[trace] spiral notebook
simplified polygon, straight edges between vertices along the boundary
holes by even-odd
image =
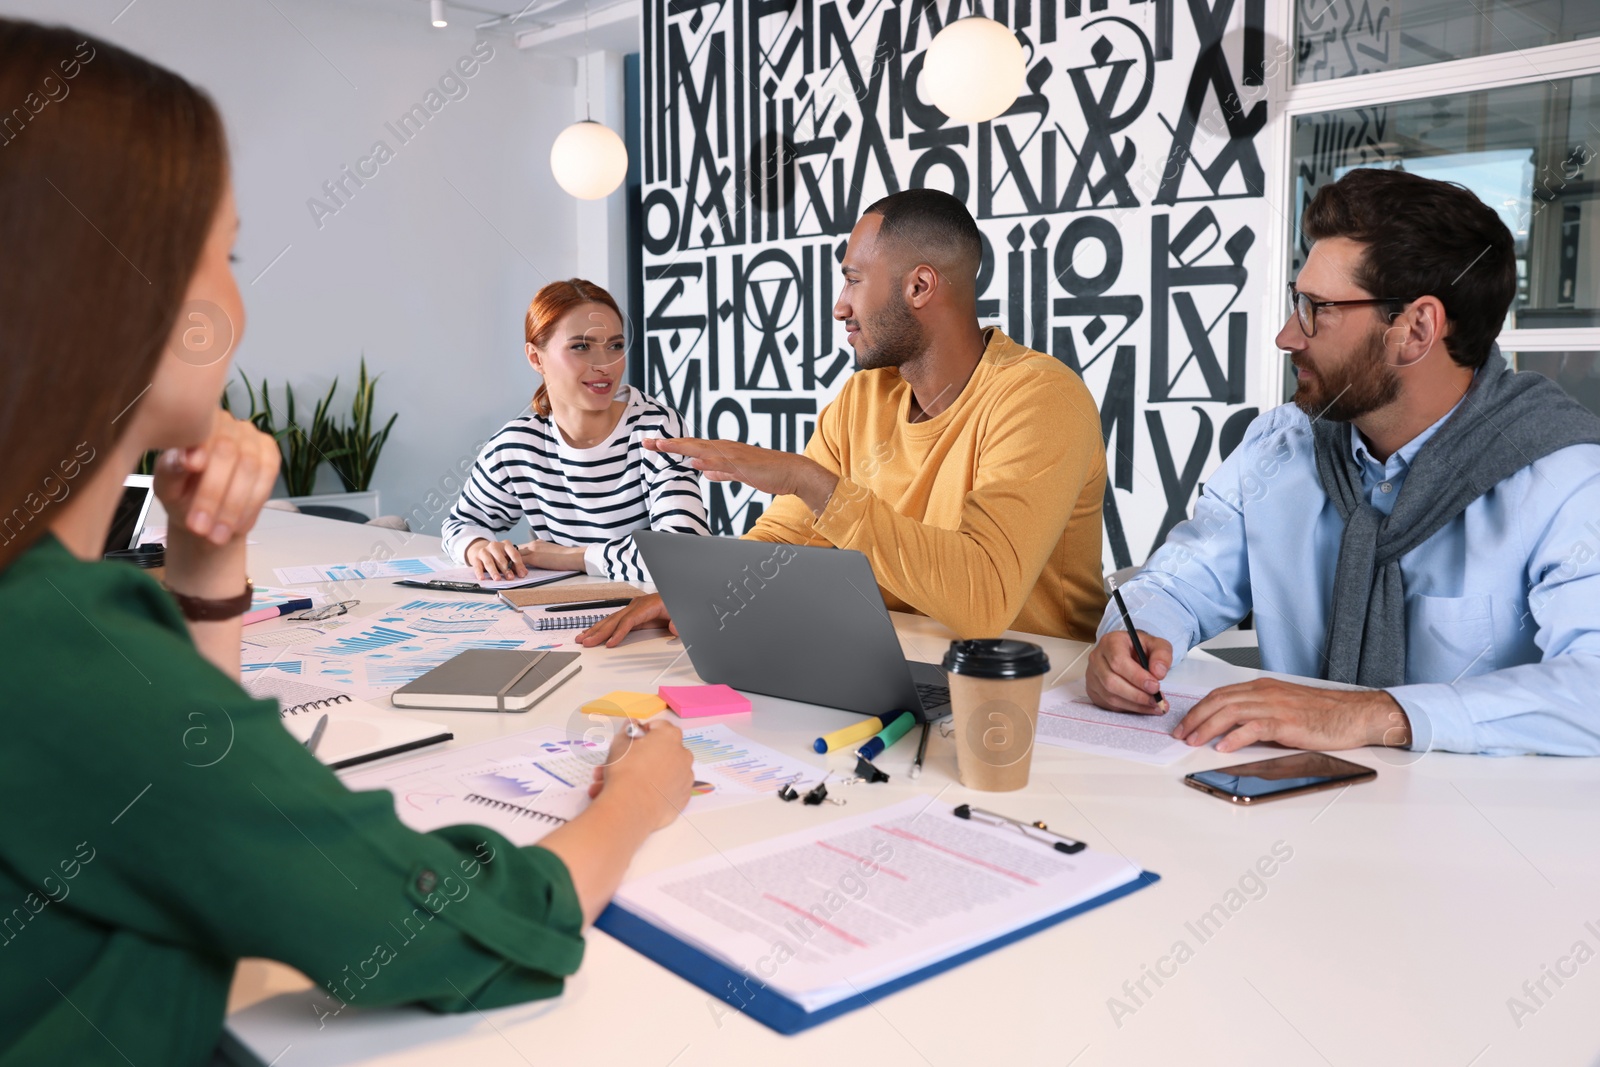
[[[546,727],[411,759],[341,773],[340,777],[351,791],[387,790],[391,794],[397,815],[408,827],[424,832],[464,824],[491,828],[518,846],[532,845],[582,812],[589,804],[588,788],[606,749],[586,740],[568,738],[560,728]]]
[[[516,818],[530,818],[553,826],[566,824],[570,819],[554,813],[536,810],[526,805],[485,796],[475,793],[468,793],[464,799],[468,804],[474,804],[499,813],[508,814]]]
[[[561,613],[541,615],[534,615],[530,613],[529,617],[538,632],[577,629],[585,629],[596,625],[615,612],[584,613]]]
[[[347,694],[317,686],[271,669],[247,673],[241,684],[252,697],[278,700],[283,724],[298,741],[306,742],[324,713],[328,714],[328,725],[317,748],[316,757],[335,770],[451,740],[454,734],[444,726],[388,711]]]

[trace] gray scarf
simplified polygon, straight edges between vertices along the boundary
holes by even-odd
[[[1553,381],[1536,373],[1510,371],[1495,344],[1456,412],[1416,454],[1390,516],[1386,517],[1370,505],[1364,490],[1360,463],[1352,454],[1349,423],[1319,420],[1313,423],[1316,464],[1320,483],[1344,520],[1324,653],[1327,679],[1377,688],[1404,684],[1407,641],[1404,588],[1399,559],[1432,536],[1497,483],[1547,455],[1571,445],[1600,442],[1600,419],[1573,400]]]

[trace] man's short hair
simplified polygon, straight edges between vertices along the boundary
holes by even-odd
[[[974,288],[982,256],[982,239],[975,221],[963,203],[952,195],[933,189],[910,189],[884,197],[872,204],[863,213],[881,215],[879,235],[891,237],[901,242],[922,262],[926,262],[955,282]]]
[[[1393,297],[1408,303],[1428,294],[1441,301],[1451,328],[1444,344],[1455,363],[1476,369],[1484,363],[1514,297],[1517,283],[1513,237],[1499,215],[1466,187],[1391,169],[1358,168],[1319,190],[1305,210],[1301,229],[1310,241],[1340,236],[1366,245],[1354,281],[1374,297]]]

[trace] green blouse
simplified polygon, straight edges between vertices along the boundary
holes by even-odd
[[[442,1012],[484,1009],[558,994],[583,957],[581,909],[562,860],[541,848],[518,848],[491,830],[466,825],[420,834],[398,822],[389,792],[351,793],[283,728],[274,702],[254,700],[198,653],[171,598],[149,576],[125,564],[81,562],[48,534],[0,574],[0,642],[5,668],[0,705],[0,1067],[17,1063],[202,1065],[219,1039],[228,988],[239,957],[284,960],[322,987],[306,994],[307,1010],[331,1027],[348,1008],[414,1002]]]

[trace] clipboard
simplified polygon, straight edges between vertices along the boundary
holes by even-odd
[[[843,1015],[1010,944],[1158,882],[1160,875],[1144,870],[1136,878],[1105,893],[835,1003],[810,1012],[792,1000],[761,983],[760,979],[735,969],[615,903],[608,905],[593,925],[599,929],[741,1013],[784,1035],[793,1035]]]

